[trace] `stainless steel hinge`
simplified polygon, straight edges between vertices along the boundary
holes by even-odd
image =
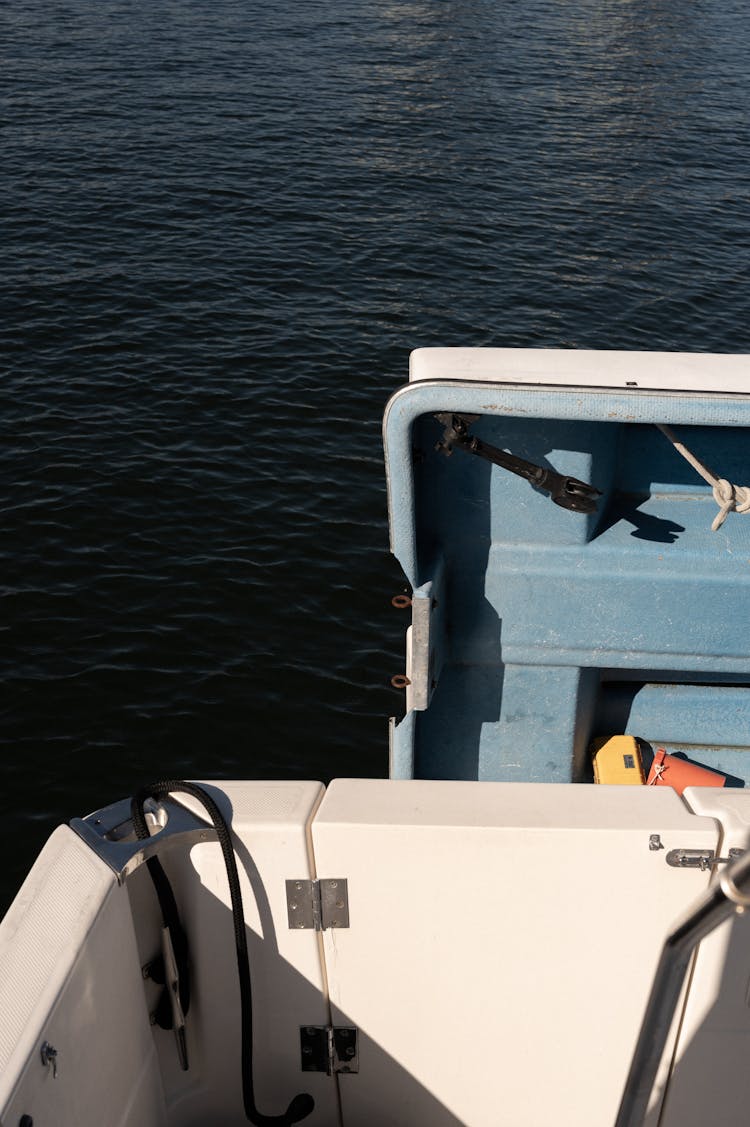
[[[302,1071],[311,1072],[325,1072],[329,1076],[338,1073],[358,1073],[358,1031],[355,1027],[303,1026],[300,1031],[301,1065]]]
[[[333,878],[317,880],[289,880],[285,881],[289,927],[293,929],[306,929],[325,930],[329,928],[349,928],[348,884],[345,878]]]
[[[726,864],[741,856],[744,851],[737,848],[730,849],[727,857],[716,857],[713,850],[705,849],[697,849],[679,848],[668,851],[665,861],[671,866],[677,868],[699,869],[704,872],[718,864]]]

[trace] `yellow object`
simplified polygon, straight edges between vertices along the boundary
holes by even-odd
[[[623,735],[608,737],[597,737],[592,743],[594,779],[597,784],[641,785],[645,783],[645,775],[638,741],[634,737]]]

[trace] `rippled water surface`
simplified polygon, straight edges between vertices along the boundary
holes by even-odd
[[[388,604],[400,577],[389,557],[379,427],[384,400],[405,377],[409,349],[432,343],[750,351],[749,9],[737,0],[579,0],[381,2],[358,0],[51,2],[15,0],[0,13],[0,80],[3,90],[2,365],[0,695],[4,861],[0,900],[7,901],[51,827],[167,773],[193,777],[378,775],[386,773],[386,716],[401,706],[388,678],[401,668],[401,620]]]

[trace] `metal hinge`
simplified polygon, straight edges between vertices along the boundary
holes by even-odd
[[[285,881],[289,927],[295,929],[314,929],[319,931],[331,928],[349,928],[348,884],[346,879],[342,878],[316,880],[289,880]]]
[[[301,1064],[302,1071],[311,1072],[323,1072],[330,1076],[336,1073],[359,1073],[357,1029],[353,1027],[303,1026],[300,1030]]]
[[[678,868],[697,869],[706,871],[716,865],[729,863],[743,854],[744,850],[736,848],[730,849],[727,857],[716,857],[714,851],[709,849],[699,849],[678,848],[669,851],[666,856],[666,861],[670,866]]]

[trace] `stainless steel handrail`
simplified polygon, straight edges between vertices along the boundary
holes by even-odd
[[[667,937],[659,961],[614,1127],[643,1127],[651,1094],[692,954],[699,942],[732,915],[750,907],[750,850],[728,865],[716,882],[709,887]]]

